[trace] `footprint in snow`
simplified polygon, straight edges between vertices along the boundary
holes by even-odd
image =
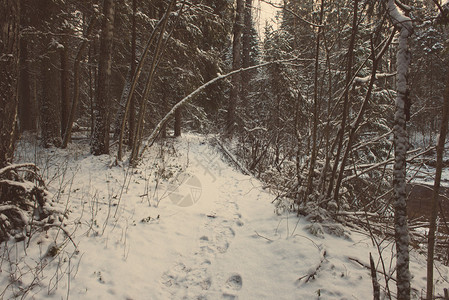
[[[234,295],[227,293],[223,293],[223,299],[230,300],[236,300],[239,298],[235,295]]]
[[[229,240],[235,236],[235,231],[230,227],[225,227],[217,230],[217,235],[214,243],[217,249],[220,253],[225,253],[228,249],[230,245]]]
[[[226,286],[231,289],[234,290],[239,290],[242,288],[243,282],[241,275],[237,273],[235,273],[229,277],[226,283]]]

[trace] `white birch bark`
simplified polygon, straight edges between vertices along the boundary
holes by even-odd
[[[397,57],[397,94],[395,104],[394,128],[393,129],[394,137],[395,159],[393,177],[393,186],[395,198],[395,237],[397,256],[396,264],[397,272],[397,299],[410,299],[410,283],[411,277],[409,267],[409,233],[407,221],[406,186],[406,156],[408,145],[408,139],[406,131],[406,111],[408,107],[408,98],[409,92],[407,79],[407,75],[409,70],[410,56],[408,40],[413,31],[412,21],[399,9],[394,0],[389,0],[387,6],[388,11],[392,22],[399,30]]]

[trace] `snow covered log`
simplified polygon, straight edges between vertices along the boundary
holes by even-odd
[[[53,213],[46,204],[46,193],[44,184],[40,175],[38,174],[39,170],[35,164],[12,164],[0,169],[0,243],[7,240],[12,236],[18,241],[23,240],[29,233],[29,227],[31,224],[36,225],[46,218],[53,214]]]

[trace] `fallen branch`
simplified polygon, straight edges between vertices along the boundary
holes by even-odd
[[[313,272],[309,272],[309,273],[299,278],[298,277],[298,281],[300,281],[305,278],[306,278],[305,283],[308,283],[311,279],[315,279],[316,274],[317,275],[323,264],[326,260],[327,254],[325,250],[324,250],[322,254],[322,258],[321,258],[320,262]]]
[[[241,171],[244,175],[252,175],[252,174],[245,166],[241,164],[235,156],[216,138],[214,139],[221,148],[223,152]]]
[[[351,261],[352,261],[367,269],[371,271],[371,266],[362,262],[356,258],[350,257],[348,256],[347,258]],[[376,271],[376,272],[383,275],[388,277],[390,279],[396,282],[396,279],[393,277],[389,275],[384,273],[384,272],[377,270]]]

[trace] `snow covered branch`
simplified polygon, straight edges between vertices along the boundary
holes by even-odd
[[[370,75],[368,75],[364,77],[355,77],[354,82],[356,84],[364,84],[368,83],[372,76]],[[389,78],[390,77],[396,76],[396,73],[378,73],[375,75],[375,79]]]
[[[247,71],[267,66],[272,64],[283,63],[296,60],[298,58],[292,58],[290,59],[280,60],[268,62],[257,65],[232,71],[226,74],[218,74],[218,76],[207,82],[202,85],[181,100],[175,105],[172,108],[162,119],[157,125],[149,136],[144,143],[144,146],[140,152],[139,157],[141,157],[145,150],[152,145],[159,134],[165,123],[174,115],[176,110],[181,107],[193,100],[195,96],[196,96],[206,88],[211,85],[219,81],[241,72]]]

